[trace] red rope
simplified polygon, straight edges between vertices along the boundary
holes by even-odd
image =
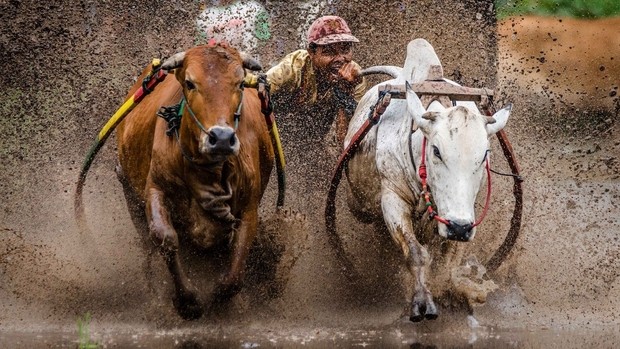
[[[487,193],[485,203],[485,205],[482,213],[478,220],[472,225],[472,228],[475,227],[480,224],[486,215],[490,204],[491,190],[491,175],[489,161],[488,157],[489,155],[487,153],[486,165],[487,179],[488,177],[487,184]]]

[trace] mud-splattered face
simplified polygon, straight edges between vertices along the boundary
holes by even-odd
[[[353,47],[351,42],[340,42],[324,45],[318,45],[315,50],[309,50],[311,60],[313,65],[316,70],[317,75],[331,83],[334,83],[342,79],[339,70],[347,63],[352,61]]]

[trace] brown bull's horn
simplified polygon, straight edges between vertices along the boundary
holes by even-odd
[[[486,120],[487,124],[492,124],[496,122],[496,121],[497,120],[492,117],[486,117]]]
[[[240,55],[242,59],[243,65],[244,68],[253,71],[258,71],[262,70],[262,67],[259,62],[248,54],[244,52],[240,52]]]
[[[172,70],[177,68],[181,66],[183,63],[185,55],[185,52],[180,52],[175,54],[167,59],[166,59],[162,65],[162,69],[167,70]]]
[[[360,74],[363,76],[367,75],[376,74],[384,74],[392,76],[393,78],[397,78],[401,75],[402,69],[401,67],[391,66],[373,66],[362,70]]]

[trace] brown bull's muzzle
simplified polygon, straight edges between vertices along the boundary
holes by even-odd
[[[213,126],[207,130],[207,134],[203,134],[201,141],[200,150],[202,153],[211,157],[227,157],[231,155],[237,155],[239,150],[239,141],[234,129],[230,127],[220,126]]]

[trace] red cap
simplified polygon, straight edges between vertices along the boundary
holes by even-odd
[[[335,16],[324,16],[315,20],[310,27],[308,31],[308,43],[314,43],[318,45],[324,45],[339,42],[360,42],[357,38],[351,34],[351,31],[345,21],[341,17]]]

